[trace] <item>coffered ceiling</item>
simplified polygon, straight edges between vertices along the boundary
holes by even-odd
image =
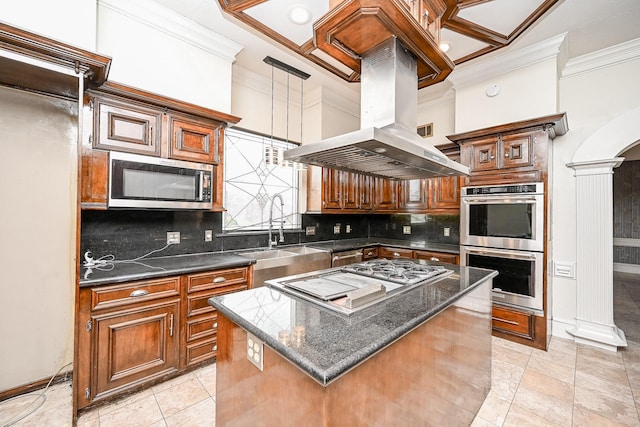
[[[554,7],[560,0],[331,0],[218,0],[223,12],[343,79],[349,81],[359,81],[359,57],[369,48],[391,36],[397,36],[418,58],[419,88],[443,81],[455,66],[507,46]],[[290,15],[297,10],[308,13],[307,22],[296,24]]]

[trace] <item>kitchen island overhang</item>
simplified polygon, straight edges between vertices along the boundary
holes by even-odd
[[[257,420],[269,425],[347,425],[441,425],[445,421],[451,425],[469,425],[491,387],[491,286],[495,271],[447,265],[454,273],[436,282],[417,287],[348,316],[336,313],[273,288],[264,287],[214,298],[208,302],[218,310],[217,407],[217,425],[249,425]],[[263,343],[260,354],[263,371],[248,361],[248,338]]]

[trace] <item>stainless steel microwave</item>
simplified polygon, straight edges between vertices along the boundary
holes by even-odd
[[[108,207],[120,208],[199,209],[210,210],[212,205],[213,165],[204,164],[111,151],[109,162],[109,188]]]

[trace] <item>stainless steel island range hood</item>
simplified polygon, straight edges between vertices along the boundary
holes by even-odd
[[[386,178],[399,179],[413,179],[440,176],[469,175],[469,168],[450,159],[439,150],[417,134],[417,60],[394,36],[363,54],[361,61],[361,129],[356,131],[285,151],[284,157],[291,161]]]

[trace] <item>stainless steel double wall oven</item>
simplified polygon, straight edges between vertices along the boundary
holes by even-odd
[[[529,310],[538,315],[543,315],[543,292],[545,221],[544,183],[532,183],[466,187],[462,188],[460,225],[461,257],[461,264],[470,266],[497,270],[500,274],[493,280],[493,301],[512,306]]]

